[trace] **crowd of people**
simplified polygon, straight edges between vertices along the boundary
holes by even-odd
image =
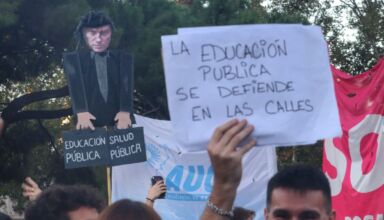
[[[96,188],[85,185],[51,185],[47,190],[42,191],[37,183],[32,178],[27,177],[22,185],[23,194],[30,202],[25,214],[25,220],[52,220],[56,219],[71,220],[94,220],[101,219],[105,220],[114,219],[118,220],[129,219],[160,219],[159,215],[153,209],[154,202],[167,190],[163,180],[157,181],[148,191],[145,203],[138,202],[125,199],[118,201],[107,207],[101,195]]]
[[[134,220],[138,219],[145,220],[158,220],[162,218],[154,211],[153,204],[167,189],[163,180],[156,182],[148,191],[145,203],[126,199],[117,201],[106,207],[100,193],[93,187],[81,185],[53,185],[42,191],[34,180],[28,177],[22,185],[23,195],[31,201],[25,212],[25,220]],[[245,120],[231,120],[216,128],[208,146],[208,151],[214,172],[213,188],[205,209],[201,215],[200,220],[250,220],[254,218],[256,212],[238,207],[234,208],[234,201],[236,197],[236,191],[242,176],[242,157],[256,144],[256,140],[249,137],[254,128]],[[294,165],[276,173],[269,181],[267,186],[266,207],[264,211],[265,220],[292,220],[297,219],[304,220],[308,219],[335,220],[335,212],[332,207],[330,186],[328,180],[321,170],[307,165]],[[245,142],[242,147],[238,145]]]

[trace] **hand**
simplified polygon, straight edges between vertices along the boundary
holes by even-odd
[[[242,158],[257,142],[253,139],[246,140],[254,129],[252,125],[248,125],[246,120],[239,121],[234,119],[229,121],[215,129],[208,146],[208,152],[211,162],[214,174],[214,182],[212,192],[210,196],[210,200],[215,206],[227,211],[232,210],[233,204],[236,197],[236,192],[237,188],[240,183],[242,174]],[[222,216],[215,213],[210,209],[206,207],[200,219],[201,220],[221,220],[228,219],[228,217]],[[239,146],[242,141],[245,141],[245,145]]]
[[[41,193],[42,191],[39,187],[37,183],[29,177],[26,177],[25,182],[22,184],[23,196],[27,198],[31,201],[35,200]]]
[[[154,200],[158,199],[161,194],[166,192],[166,184],[165,186],[164,181],[160,180],[162,181],[157,181],[149,190],[147,196],[146,204],[153,207],[153,204]]]
[[[208,151],[214,172],[214,179],[217,184],[220,184],[233,187],[237,187],[240,182],[242,173],[242,159],[245,153],[247,153],[257,142],[253,139],[249,139],[244,146],[239,147],[239,144],[251,134],[254,128],[245,120],[239,121],[235,120],[231,120],[222,125],[217,127],[209,143]]]
[[[117,120],[117,129],[125,129],[131,126],[130,112],[125,112],[121,111],[117,113],[114,119],[116,122]]]
[[[158,181],[149,189],[148,193],[147,198],[154,200],[158,199],[161,194],[166,192],[166,184],[165,186],[164,181]]]
[[[77,130],[81,130],[88,129],[95,130],[95,128],[92,123],[91,120],[95,120],[96,118],[91,113],[87,112],[79,112],[81,113],[77,113],[77,123],[76,128]]]

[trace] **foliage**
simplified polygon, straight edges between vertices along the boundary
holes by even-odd
[[[34,77],[55,67],[61,63],[61,57],[63,52],[70,46],[72,32],[77,20],[82,13],[89,8],[85,1],[79,0],[64,1],[58,0],[43,0],[29,1],[21,0],[12,4],[19,3],[16,11],[18,16],[14,22],[4,27],[0,28],[0,41],[2,46],[0,48],[0,83],[4,83],[5,80],[26,80],[26,77]]]
[[[384,46],[384,38],[382,34],[384,29],[384,16],[383,12],[384,8],[384,2],[375,0],[366,0],[362,1],[354,0],[343,0],[341,6],[334,10],[343,11],[348,15],[348,26],[355,29],[357,33],[355,42],[333,41],[335,47],[332,48],[332,51],[337,51],[335,58],[339,59],[340,65],[345,70],[354,74],[360,73],[372,67],[382,55],[384,51],[383,44]]]
[[[74,29],[80,16],[90,9],[102,10],[108,13],[117,27],[113,35],[113,47],[124,49],[135,55],[135,90],[139,95],[138,102],[149,103],[148,116],[165,119],[169,118],[166,98],[164,76],[161,58],[160,36],[175,34],[178,27],[260,23],[299,23],[320,25],[329,44],[332,62],[335,66],[353,74],[357,74],[371,67],[383,53],[384,6],[382,1],[368,0],[341,0],[339,6],[328,0],[203,0],[185,1],[189,4],[181,4],[168,0],[33,0],[0,0],[0,103],[3,108],[16,97],[34,91],[58,88],[65,84],[61,65],[63,52],[75,49],[76,45],[72,37]],[[60,132],[74,127],[68,117],[54,120],[40,121],[24,121],[11,125],[7,131],[5,138],[0,139],[0,193],[4,193],[16,183],[20,183],[26,175],[30,175],[44,186],[49,184],[53,181],[67,183],[83,182],[103,187],[104,170],[100,168],[89,168],[70,170],[63,170],[62,148],[60,141]],[[280,168],[294,162],[301,162],[321,165],[322,145],[320,141],[313,147],[298,147],[282,148],[278,150]],[[32,104],[24,109],[55,109],[69,106],[69,99],[61,98]],[[353,40],[345,38],[347,28],[355,30]],[[48,133],[43,127],[48,128]]]
[[[1,13],[0,18],[0,27],[6,27],[11,25],[15,23],[17,20],[16,10],[20,2],[21,1],[14,0],[16,1],[7,0],[9,1],[4,1],[0,2],[0,9]]]
[[[301,146],[282,147],[278,147],[276,151],[277,152],[278,160],[278,169],[281,169],[290,165],[293,163],[299,163],[310,164],[314,166],[316,166],[320,168],[322,164],[322,157],[323,143],[322,141],[318,141],[317,143],[311,145]]]
[[[383,53],[383,37],[382,33],[384,26],[384,15],[383,13],[384,5],[383,1],[367,0],[362,1],[356,0],[342,0],[341,4],[337,5],[332,1],[322,0],[324,1],[310,0],[301,1],[295,0],[273,0],[269,7],[272,17],[277,15],[278,19],[283,19],[281,22],[294,20],[299,21],[303,19],[321,26],[329,46],[332,62],[336,67],[352,74],[358,74],[372,67],[378,60]],[[279,167],[283,167],[293,162],[303,162],[321,166],[322,142],[318,142],[310,150],[306,147],[302,147],[282,148],[278,149],[279,163]],[[346,34],[347,30],[355,31],[351,39],[346,38]]]

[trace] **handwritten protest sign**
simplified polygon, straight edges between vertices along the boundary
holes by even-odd
[[[168,101],[170,114],[176,137],[182,144],[190,146],[192,150],[201,150],[197,146],[204,146],[208,141],[215,127],[232,118],[245,118],[256,127],[252,135],[258,139],[258,145],[292,145],[311,142],[322,138],[338,136],[341,131],[326,43],[323,38],[320,28],[315,26],[291,25],[247,25],[213,28],[179,29],[179,35],[163,36],[162,41],[163,60],[166,79]]]
[[[143,127],[136,127],[138,128],[133,128],[117,130],[107,130],[100,128],[95,129],[95,131],[67,131],[63,132],[64,154],[65,169],[102,165],[109,165],[113,166],[118,165],[142,162],[146,161],[146,154],[144,140]]]

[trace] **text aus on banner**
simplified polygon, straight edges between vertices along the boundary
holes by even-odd
[[[238,25],[225,28],[196,28],[190,28],[181,34],[168,36],[162,36],[162,48],[167,90],[168,103],[172,124],[179,142],[184,145],[190,146],[191,150],[202,150],[193,146],[205,146],[217,125],[233,118],[245,118],[256,127],[253,134],[258,139],[258,145],[294,145],[314,142],[312,141],[341,135],[341,130],[328,54],[327,47],[320,28],[316,26],[292,25]]]
[[[83,131],[66,131],[62,133],[64,149],[64,161],[66,169],[102,165],[108,165],[112,166],[126,164],[137,163],[146,161],[146,153],[143,130],[143,127],[135,127],[135,128],[108,130],[97,128],[93,131],[89,130]]]

